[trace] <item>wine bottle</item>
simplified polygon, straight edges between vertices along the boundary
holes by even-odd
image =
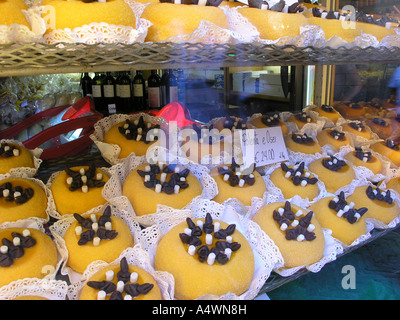
[[[168,84],[168,95],[167,93],[168,99],[168,103],[175,102],[179,101],[178,100],[178,84],[177,79],[172,70],[169,71]]]
[[[120,113],[129,113],[133,111],[132,109],[132,105],[131,82],[130,72],[122,72],[120,76],[117,81],[117,112]]]
[[[117,110],[116,109],[115,83],[115,80],[112,75],[111,72],[107,72],[103,82],[104,99],[106,107],[106,111],[107,115],[115,114]]]
[[[103,114],[105,114],[105,110],[103,96],[103,79],[101,75],[101,73],[95,73],[95,75],[93,79],[92,80],[92,84],[91,89],[92,87],[92,93],[95,106],[95,109],[99,112]]]
[[[147,80],[148,86],[148,92],[149,108],[159,110],[161,107],[161,98],[160,100],[161,95],[160,84],[161,80],[156,70],[151,70],[151,73]]]
[[[162,75],[160,83],[161,103],[161,107],[166,106],[164,105],[168,104],[167,93],[168,75],[169,76],[168,70],[163,70],[162,73]]]
[[[146,106],[145,101],[145,79],[144,79],[142,71],[138,70],[133,80],[133,96],[134,106],[135,110],[139,111],[141,110],[145,110]]]
[[[84,73],[83,77],[81,79],[80,84],[82,92],[83,97],[88,96],[92,96],[92,79],[89,75],[88,73]]]

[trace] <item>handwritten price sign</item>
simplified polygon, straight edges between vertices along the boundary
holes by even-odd
[[[243,130],[241,138],[242,140],[242,148],[244,155],[244,163],[248,165],[255,163],[256,167],[258,167],[288,160],[288,155],[282,132],[281,128],[278,125],[277,127]]]

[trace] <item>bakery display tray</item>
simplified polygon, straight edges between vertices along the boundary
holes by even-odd
[[[100,152],[96,150],[90,152],[82,153],[75,156],[47,160],[43,161],[36,174],[35,178],[39,179],[46,183],[52,173],[63,170],[67,167],[85,165],[93,161],[97,167],[111,167],[103,158]],[[287,277],[280,276],[278,273],[272,272],[270,276],[260,291],[259,295],[270,292],[275,289],[283,285],[295,280],[304,275],[311,272],[306,269],[302,269],[292,275]],[[338,254],[337,259],[352,252],[353,251],[377,239],[398,228],[398,224],[393,228],[389,228],[382,230],[376,229],[376,228],[371,231],[371,236],[365,240],[358,244],[344,249],[342,254]]]
[[[328,47],[299,47],[292,45],[278,46],[274,45],[236,44],[166,43],[136,43],[127,45],[121,44],[96,44],[92,45],[80,44],[69,44],[13,43],[0,45],[0,77],[45,74],[120,71],[140,69],[160,69],[194,67],[203,68],[215,68],[236,66],[295,65],[340,64],[387,63],[397,63],[400,59],[400,47],[371,47],[363,48],[357,47],[349,49],[343,47],[335,49]]]

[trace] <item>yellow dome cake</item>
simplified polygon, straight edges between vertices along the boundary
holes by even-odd
[[[0,181],[0,223],[15,221],[32,217],[36,217],[47,220],[48,216],[46,211],[48,202],[45,190],[33,180],[21,178],[9,178]]]
[[[364,124],[360,121],[354,120],[356,121],[351,121],[347,123],[342,124],[342,130],[356,135],[364,138],[368,140],[372,139],[371,138],[371,134],[370,131],[368,131]]]
[[[161,300],[162,298],[160,289],[157,283],[150,274],[139,266],[129,265],[125,257],[121,259],[121,260],[119,265],[112,265],[98,271],[86,282],[79,297],[79,300]]]
[[[103,2],[95,1],[90,1],[74,0],[70,1],[64,0],[44,0],[42,5],[50,7],[54,10],[55,17],[53,29],[63,29],[68,28],[72,30],[77,27],[81,27],[91,23],[107,23],[111,25],[116,25],[129,26],[136,29],[136,19],[133,11],[125,1],[121,0],[107,0]],[[46,15],[47,11],[42,14]]]
[[[202,187],[200,181],[190,171],[190,170],[179,165],[166,165],[161,163],[159,164],[143,164],[128,174],[123,185],[123,195],[128,198],[137,216],[156,213],[158,204],[169,206],[176,209],[181,209],[187,205],[194,198],[202,194]]]
[[[23,167],[31,168],[35,168],[34,161],[33,157],[29,150],[22,146],[16,144],[10,143],[5,142],[0,144],[0,174],[8,173],[11,169]]]
[[[147,150],[154,142],[158,140],[158,130],[161,130],[158,124],[153,125],[152,123],[146,122],[142,116],[136,120],[127,120],[111,127],[106,133],[104,137],[104,143],[119,145],[120,148],[119,159],[123,159],[129,156],[133,152],[137,156],[141,156],[146,155]]]
[[[224,165],[219,166],[212,169],[210,174],[216,181],[218,188],[218,194],[212,199],[218,203],[222,203],[228,199],[235,198],[242,202],[246,206],[251,206],[253,197],[263,198],[263,196],[266,191],[266,185],[262,177],[255,169],[253,164],[249,169],[238,165],[234,161],[230,166]]]
[[[350,162],[353,166],[362,166],[367,168],[371,170],[375,175],[378,174],[382,173],[383,166],[382,165],[381,161],[369,151],[364,151],[360,148],[356,148],[356,150],[347,154],[346,154],[344,158]]]
[[[56,270],[57,260],[57,250],[55,245],[49,236],[39,230],[30,228],[7,228],[0,231],[0,237],[2,245],[0,249],[0,287],[8,284],[13,281],[26,278],[42,278],[48,274],[48,270]]]
[[[255,215],[253,219],[261,228],[274,242],[278,247],[284,259],[284,268],[290,268],[313,264],[319,261],[323,256],[325,248],[325,239],[321,228],[317,220],[312,211],[308,211],[286,201],[287,202],[279,202],[271,203],[265,206]]]
[[[62,215],[72,214],[76,213],[81,214],[93,208],[106,203],[106,201],[102,195],[103,185],[109,180],[109,176],[102,170],[96,167],[93,163],[88,166],[66,168],[66,169],[58,174],[52,183],[50,188],[55,202],[57,212]]]
[[[340,188],[350,184],[356,177],[355,172],[352,166],[348,165],[344,160],[339,159],[334,156],[329,157],[331,158],[324,158],[318,159],[310,163],[308,167],[310,171],[318,176],[318,179],[324,183],[327,191],[331,193],[335,193]]]
[[[208,6],[182,4],[166,3],[150,3],[145,9],[141,17],[151,22],[152,26],[148,29],[148,33],[145,41],[150,42],[158,42],[167,40],[170,37],[193,33],[199,26],[200,22],[203,20],[209,21],[224,29],[229,29],[229,24],[228,19],[223,10],[212,5]]]
[[[251,124],[257,128],[268,128],[273,127],[280,126],[282,130],[282,133],[285,137],[289,132],[287,125],[280,119],[279,114],[275,114],[273,115],[263,115],[253,120]]]
[[[321,153],[321,147],[318,142],[310,136],[309,136],[305,133],[295,133],[284,136],[284,138],[285,144],[288,149],[294,152],[298,152],[308,154],[312,154]]]
[[[3,25],[10,26],[13,24],[17,24],[26,26],[30,28],[30,26],[23,13],[20,9],[25,9],[21,3],[21,5],[15,1],[1,0],[0,1],[0,12],[2,13],[0,16],[0,26]]]
[[[376,142],[369,147],[374,151],[389,159],[394,165],[399,166],[400,166],[400,151],[399,144],[394,142],[393,140],[387,139],[388,140]]]
[[[366,222],[363,216],[369,209],[364,207],[356,210],[354,202],[348,203],[346,200],[344,192],[341,192],[338,196],[322,198],[308,208],[313,211],[322,228],[324,228],[332,230],[332,236],[347,245],[350,245],[361,236],[367,233],[367,227]]]
[[[389,189],[393,190],[400,194],[400,178],[397,178],[397,177],[389,180],[386,184],[386,188]]]
[[[350,139],[345,135],[346,134],[335,129],[331,129],[327,128],[322,130],[318,133],[316,137],[321,147],[328,145],[332,146],[337,153],[339,151],[341,147],[350,145]]]
[[[235,224],[228,224],[222,221],[213,220],[208,212],[205,219],[193,219],[188,218],[183,222],[172,228],[161,240],[158,245],[155,257],[155,269],[171,273],[175,279],[175,298],[183,300],[195,299],[205,295],[215,295],[219,296],[230,292],[237,295],[241,295],[247,290],[253,278],[255,267],[255,260],[252,248],[247,240],[236,228]]]
[[[388,224],[400,215],[400,207],[394,199],[390,191],[391,190],[383,190],[377,187],[369,186],[360,186],[355,189],[353,193],[347,197],[348,201],[354,202],[356,206],[364,206],[368,208],[365,218],[375,219],[380,221],[386,224]]]
[[[391,119],[375,118],[365,120],[366,125],[370,128],[372,132],[376,133],[381,139],[387,139],[392,136],[393,131],[394,129],[390,120]]]
[[[334,106],[337,111],[346,119],[352,120],[363,119],[365,114],[365,109],[361,104],[357,103],[349,103],[346,102],[342,103],[336,103]]]
[[[123,250],[134,245],[134,241],[129,228],[123,220],[111,214],[111,209],[108,205],[103,213],[94,213],[87,217],[78,214],[74,214],[75,220],[69,227],[65,233],[64,239],[68,253],[68,258],[67,265],[75,271],[82,274],[90,263],[97,260],[101,260],[110,263],[119,257]]]
[[[306,124],[312,123],[316,124],[316,120],[312,117],[306,112],[299,112],[301,113],[296,113],[291,115],[287,120],[287,122],[293,122],[297,127],[300,131]]]
[[[304,168],[304,162],[299,163],[301,164],[294,166],[284,164],[286,163],[281,163],[281,166],[275,169],[271,174],[270,179],[273,184],[282,191],[283,196],[287,199],[289,199],[297,195],[304,199],[308,199],[311,201],[319,194],[318,179],[312,174]]]
[[[320,117],[325,117],[329,119],[334,123],[336,123],[341,117],[341,115],[331,106],[325,105],[321,105],[311,110],[318,113]]]

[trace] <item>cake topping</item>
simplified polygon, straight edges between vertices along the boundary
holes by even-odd
[[[154,188],[155,192],[159,193],[164,192],[167,194],[178,194],[181,189],[185,189],[189,187],[189,185],[186,180],[186,179],[190,172],[189,169],[173,164],[166,165],[166,164],[160,162],[159,164],[150,164],[146,166],[144,171],[142,170],[137,170],[137,172],[144,180],[144,186],[148,188]]]
[[[226,165],[224,166],[218,167],[218,173],[223,176],[223,180],[230,184],[233,187],[237,186],[242,187],[246,184],[252,186],[255,182],[255,177],[253,173],[255,169],[255,164],[253,164],[249,167],[242,166],[238,165],[232,158],[232,163],[230,167]]]
[[[195,124],[192,127],[195,133],[199,143],[205,143],[212,144],[219,141],[224,139],[224,135],[221,135],[217,129],[213,128],[213,125],[211,125],[207,128],[206,126],[202,126]]]
[[[221,228],[219,222],[214,222],[210,214],[207,213],[204,221],[198,220],[195,224],[191,218],[187,218],[186,221],[189,228],[186,228],[184,233],[180,233],[179,236],[182,242],[188,246],[188,253],[193,256],[197,255],[199,261],[202,262],[207,261],[207,264],[212,265],[216,262],[221,264],[225,264],[230,260],[232,253],[240,249],[241,245],[237,242],[233,242],[232,233],[233,235],[236,229],[236,224],[231,224],[225,229]],[[205,245],[200,238],[204,233],[205,235]]]
[[[269,127],[278,126],[280,123],[280,119],[279,114],[276,114],[272,115],[263,115],[261,118],[262,123],[267,126]]]
[[[372,121],[374,124],[384,127],[388,125],[386,121],[384,119],[378,118],[373,118]]]
[[[337,131],[336,129],[335,129],[330,132],[329,131],[330,136],[331,136],[336,140],[343,141],[345,138],[345,134],[342,132]]]
[[[335,172],[341,169],[342,167],[347,166],[346,162],[343,160],[341,160],[334,156],[330,156],[330,158],[323,159],[322,162],[323,166],[328,169]]]
[[[158,124],[153,125],[153,124],[149,122],[145,123],[143,116],[140,116],[140,118],[132,121],[127,118],[123,126],[118,127],[119,132],[128,140],[132,140],[145,142],[147,144],[158,139],[157,131],[160,130],[160,125]],[[154,135],[151,133],[147,140],[147,135],[150,130],[153,130]]]
[[[286,233],[285,239],[289,240],[306,241],[313,241],[316,237],[314,232],[315,225],[311,224],[311,220],[313,215],[313,211],[309,211],[304,217],[302,210],[298,210],[296,213],[292,211],[290,202],[286,200],[284,207],[281,207],[273,211],[273,219],[278,223],[281,230]]]
[[[111,218],[111,207],[107,206],[102,215],[98,220],[95,214],[93,214],[88,218],[84,218],[80,215],[76,213],[73,215],[80,225],[76,227],[75,231],[76,235],[80,237],[77,245],[84,245],[90,242],[92,242],[95,246],[99,245],[101,240],[111,240],[115,238],[119,233],[112,229]],[[85,231],[82,229],[87,229]]]
[[[339,196],[334,197],[329,203],[329,208],[332,209],[337,212],[336,214],[338,217],[342,217],[346,219],[349,223],[353,224],[359,220],[368,210],[368,209],[364,207],[359,209],[355,209],[354,206],[355,205],[352,201],[349,205],[347,201],[346,202],[344,191],[340,192]]]
[[[117,274],[117,284],[113,283],[114,277],[114,272],[111,270],[106,273],[106,280],[100,281],[88,281],[87,284],[90,287],[99,290],[98,296],[98,300],[105,300],[108,294],[110,300],[129,300],[140,295],[144,295],[150,292],[154,286],[154,285],[150,283],[146,283],[142,284],[137,283],[138,278],[138,274],[136,272],[130,273],[129,270],[129,266],[125,257],[120,260],[120,270]]]
[[[293,133],[291,137],[294,142],[301,144],[314,143],[314,139],[311,137],[309,137],[305,132],[304,134],[300,133]]]
[[[76,171],[75,171],[70,168],[66,168],[65,171],[68,176],[66,182],[69,186],[69,191],[74,191],[79,189],[83,192],[88,192],[88,188],[99,188],[103,187],[105,183],[102,179],[103,179],[103,174],[96,174],[96,167],[93,163],[89,165],[88,171],[83,167]]]
[[[368,186],[366,193],[369,199],[374,200],[383,201],[389,204],[392,204],[394,200],[389,189],[385,191],[378,188],[373,188],[372,186]]]
[[[371,161],[372,157],[372,153],[368,151],[363,151],[361,148],[357,147],[355,152],[355,156],[359,159],[365,162],[367,162]]]
[[[330,113],[334,113],[335,111],[333,107],[325,104],[323,105],[321,105],[321,109],[326,112]]]
[[[189,0],[158,0],[162,3],[172,3],[176,4],[195,5],[213,6],[215,7],[219,6],[221,4],[222,0],[193,0],[195,1]]]
[[[36,244],[36,239],[32,238],[28,229],[24,229],[22,234],[16,232],[12,232],[11,235],[13,239],[11,240],[4,238],[2,240],[2,245],[0,248],[0,267],[11,267],[15,259],[21,258],[24,254],[24,249],[31,248]]]
[[[300,6],[300,4],[296,2],[290,5],[287,5],[285,1],[281,0],[271,6],[267,1],[259,0],[249,0],[248,3],[249,3],[249,7],[280,12],[294,13],[301,12],[305,9],[304,8]]]
[[[298,166],[294,166],[290,169],[285,163],[281,163],[281,168],[285,173],[285,178],[291,179],[294,185],[298,186],[299,185],[304,187],[309,184],[316,184],[319,180],[315,177],[309,177],[311,176],[310,172],[304,170],[304,162],[301,162]]]
[[[394,150],[399,150],[399,145],[394,142],[393,140],[389,139],[387,139],[385,143],[385,145],[389,148],[393,149]]]
[[[246,121],[247,120],[238,118],[231,116],[227,117],[226,117],[223,124],[223,127],[231,130],[238,129],[243,129],[243,130],[247,129]]]
[[[20,150],[16,146],[6,143],[1,143],[0,146],[0,157],[7,158],[8,158],[21,155],[20,154]]]
[[[349,122],[349,126],[353,128],[353,129],[358,131],[360,132],[364,130],[365,128],[365,127],[361,122],[355,121],[351,121],[353,122]]]
[[[295,118],[300,121],[306,123],[311,123],[312,121],[312,117],[305,112],[303,112],[295,114]]]
[[[20,186],[15,186],[14,188],[10,182],[3,183],[5,184],[0,185],[0,198],[4,198],[7,200],[5,201],[14,202],[17,204],[23,204],[30,200],[33,196],[35,191],[31,188],[27,188],[25,189]]]

